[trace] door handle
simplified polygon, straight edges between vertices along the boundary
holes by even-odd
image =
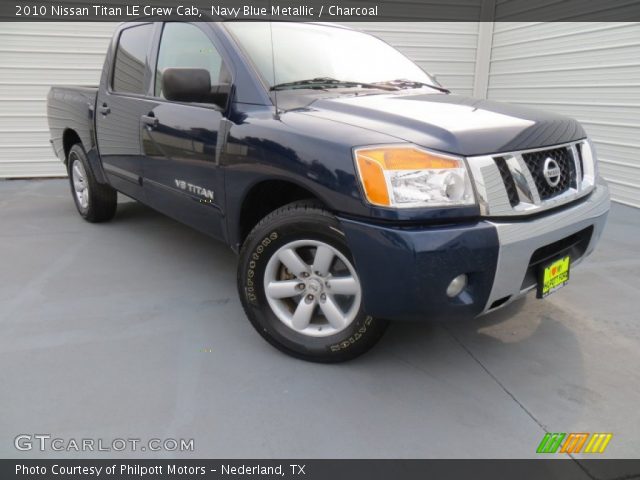
[[[157,127],[159,123],[158,119],[154,116],[152,112],[148,115],[143,115],[141,118],[142,122],[146,125],[151,129],[155,128]]]
[[[101,107],[99,107],[98,111],[103,115],[107,115],[111,112],[110,109],[106,103],[103,103]]]

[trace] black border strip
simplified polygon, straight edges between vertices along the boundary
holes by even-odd
[[[578,479],[615,480],[640,478],[640,460],[584,460],[574,461],[560,454],[555,460],[541,454],[541,459],[517,460],[304,460],[298,459],[254,460],[166,460],[32,460],[0,460],[0,476],[3,480],[23,478],[54,479],[82,478],[159,480],[164,479],[201,479],[205,480],[239,478],[259,479],[334,480],[387,480],[392,479],[413,480],[436,479],[493,480],[505,478],[523,480],[569,480]],[[62,469],[76,473],[62,475],[59,473]],[[99,468],[101,474],[95,475]]]
[[[195,0],[188,2],[177,0],[152,0],[128,3],[121,0],[104,0],[95,2],[42,0],[18,1],[12,2],[0,1],[0,21],[121,21],[160,20],[196,21],[255,20],[347,22],[409,21],[416,22],[444,21],[461,22],[490,21],[540,21],[553,22],[576,21],[586,22],[599,21],[640,21],[640,0],[401,0],[217,0]],[[197,7],[197,11],[186,11],[185,6]],[[155,8],[171,9],[158,12]]]

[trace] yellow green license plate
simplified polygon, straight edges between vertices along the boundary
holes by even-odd
[[[554,260],[549,263],[542,265],[538,285],[538,297],[543,298],[563,287],[569,281],[570,265],[570,256],[567,256]]]

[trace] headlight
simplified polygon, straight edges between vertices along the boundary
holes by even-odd
[[[354,151],[355,160],[359,176],[367,199],[371,204],[401,208],[472,205],[475,200],[467,168],[462,158],[432,153],[412,145],[399,145],[397,146],[379,146],[359,148]]]
[[[591,140],[588,138],[579,144],[580,153],[582,157],[582,162],[583,176],[586,177],[596,178],[598,174],[598,166],[597,164],[595,148]]]

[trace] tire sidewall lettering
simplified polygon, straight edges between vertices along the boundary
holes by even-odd
[[[329,351],[336,352],[349,348],[358,342],[364,336],[372,322],[373,322],[373,318],[367,314],[361,326],[348,338],[336,344],[330,345],[328,348]]]
[[[245,285],[244,291],[245,291],[246,300],[254,307],[259,308],[259,304],[256,289],[256,271],[259,262],[265,252],[265,249],[281,236],[275,230],[267,235],[260,241],[258,243],[255,249],[250,256],[250,259],[247,266]]]

